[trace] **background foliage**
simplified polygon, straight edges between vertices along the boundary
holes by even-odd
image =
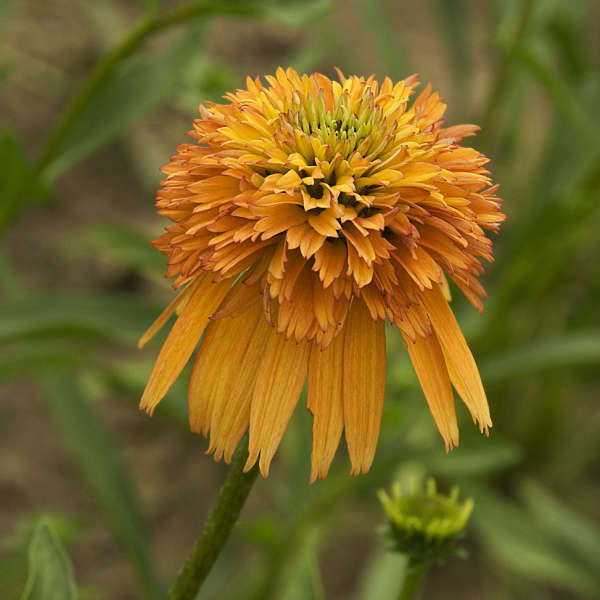
[[[142,353],[135,349],[136,340],[171,295],[160,255],[147,244],[164,226],[151,205],[162,166],[189,128],[198,103],[241,85],[245,76],[272,72],[279,64],[332,75],[335,64],[345,72],[401,78],[417,70],[447,98],[449,123],[474,122],[483,126],[473,144],[491,157],[494,179],[500,183],[508,220],[496,242],[496,259],[485,278],[489,299],[481,317],[457,295],[453,304],[483,373],[495,423],[490,439],[481,438],[461,410],[461,446],[446,457],[399,337],[390,332],[388,383],[382,435],[372,472],[352,479],[342,451],[328,480],[309,487],[310,415],[299,405],[269,480],[258,482],[240,525],[202,593],[203,599],[392,599],[399,584],[401,559],[383,553],[375,531],[382,519],[374,491],[397,477],[431,473],[446,487],[455,482],[476,501],[467,543],[468,560],[453,560],[428,575],[425,598],[549,599],[600,598],[600,410],[600,127],[597,116],[600,87],[599,2],[591,0],[437,0],[400,2],[367,0],[158,1],[6,0],[0,3],[0,376],[0,589],[2,598],[45,599],[44,590],[86,599],[159,598],[192,544],[226,469],[203,455],[206,443],[186,430],[185,375],[151,422],[135,408],[160,341]]]

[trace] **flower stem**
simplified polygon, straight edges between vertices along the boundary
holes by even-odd
[[[175,581],[167,596],[167,600],[193,600],[210,571],[226,542],[238,518],[258,473],[257,464],[249,471],[245,473],[243,469],[248,456],[248,444],[246,436],[235,453],[226,482],[221,489],[217,501],[206,521],[202,532]]]
[[[142,18],[125,39],[103,57],[86,79],[68,105],[57,125],[44,146],[36,165],[39,172],[44,171],[56,156],[69,131],[95,94],[110,76],[118,64],[128,57],[148,38],[154,33],[171,26],[193,18],[214,13],[241,15],[253,15],[258,13],[259,9],[249,6],[216,2],[198,0],[160,14],[152,11]]]
[[[404,580],[397,600],[414,600],[417,596],[423,579],[429,568],[429,562],[423,562],[415,565],[407,565]]]

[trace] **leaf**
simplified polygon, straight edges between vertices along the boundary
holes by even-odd
[[[353,0],[359,12],[360,17],[370,41],[377,50],[380,58],[387,74],[395,81],[402,79],[410,74],[407,57],[398,35],[398,28],[394,25],[393,20],[382,0]]]
[[[499,356],[481,362],[481,371],[484,381],[488,383],[505,381],[524,375],[556,369],[566,369],[570,368],[596,365],[600,363],[600,332],[573,332],[560,336],[540,340],[504,353]]]
[[[150,244],[148,235],[124,226],[107,225],[92,227],[77,233],[67,240],[66,249],[69,254],[79,256],[96,256],[115,265],[134,269],[149,274],[163,274],[165,267],[165,257]]]
[[[154,364],[154,360],[132,361],[131,359],[124,363],[120,360],[98,373],[102,379],[101,384],[113,390],[128,394],[138,402],[143,392]],[[156,416],[164,415],[176,423],[187,428],[189,427],[187,395],[187,387],[190,375],[184,371],[171,388],[165,398],[156,409]]]
[[[252,4],[261,8],[265,16],[269,17],[288,27],[295,28],[302,27],[314,22],[331,10],[331,0],[262,0]]]
[[[531,48],[523,44],[518,44],[515,49],[515,56],[520,62],[546,91],[558,110],[572,127],[573,133],[579,137],[580,142],[589,152],[596,151],[600,148],[600,134],[595,119],[586,113],[567,82],[557,73],[545,63],[541,57]]]
[[[401,554],[387,551],[384,549],[379,549],[371,560],[361,577],[359,587],[359,591],[357,596],[358,600],[365,600],[394,598],[398,597],[405,575],[406,563],[406,558]]]
[[[556,542],[551,530],[546,526],[536,521],[537,506],[528,511],[516,503],[504,500],[495,494],[478,487],[463,486],[466,492],[475,498],[475,507],[472,522],[494,561],[513,572],[540,582],[549,582],[596,599],[600,594],[600,580],[597,573],[593,573],[566,549]]]
[[[115,342],[135,346],[140,336],[160,313],[162,307],[132,296],[120,296],[116,294],[109,296],[66,296],[47,293],[5,304],[0,312],[0,342],[30,339],[53,339],[57,338],[90,340]]]
[[[35,528],[29,547],[29,570],[26,584],[21,600],[48,600],[53,599],[74,600],[78,597],[70,561],[50,521],[42,519]]]
[[[45,170],[49,178],[53,178],[95,150],[113,140],[132,127],[159,105],[173,91],[185,70],[198,56],[204,34],[203,30],[196,26],[177,41],[166,45],[160,50],[141,56],[135,56],[119,65],[103,86],[98,91],[76,121],[59,148],[55,158]]]
[[[148,552],[149,545],[145,525],[135,491],[113,435],[86,397],[83,391],[71,374],[54,372],[43,377],[43,386],[49,409],[58,429],[80,468],[83,476],[89,485],[112,528],[116,538],[130,559],[149,598],[158,598],[162,595]]]
[[[439,20],[449,52],[454,81],[457,90],[463,90],[468,84],[468,80],[465,79],[470,75],[469,63],[469,55],[467,45],[467,36],[465,34],[469,27],[468,12],[466,8],[464,0],[453,0],[449,2],[446,0],[437,0],[436,3]]]
[[[600,586],[600,529],[598,525],[584,518],[562,503],[540,484],[532,479],[528,479],[521,482],[518,492],[525,505],[533,515],[535,520],[547,531],[549,536],[561,544],[573,559],[579,562],[582,566],[587,565],[591,574],[595,574]]]
[[[282,600],[324,600],[325,596],[317,559],[315,552],[314,547],[308,545],[299,556],[293,572],[294,576],[288,584],[286,591],[282,596]]]
[[[0,165],[2,163],[3,175],[0,179],[0,231],[2,231],[14,216],[25,206],[45,200],[49,197],[49,191],[35,172],[18,140],[10,130],[4,127],[0,127]]]
[[[497,472],[518,465],[524,453],[520,446],[512,442],[495,439],[491,441],[478,437],[476,441],[462,439],[460,445],[450,453],[446,454],[441,452],[432,453],[416,457],[424,462],[432,473],[443,476],[449,479],[455,479],[467,477],[479,477]]]
[[[32,373],[37,374],[43,371],[51,370],[82,363],[89,359],[89,353],[84,349],[57,344],[56,341],[45,343],[36,340],[32,341],[28,340],[16,344],[12,344],[7,348],[0,349],[0,381]]]

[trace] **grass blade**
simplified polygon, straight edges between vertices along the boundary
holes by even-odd
[[[43,385],[49,409],[58,429],[74,457],[112,528],[114,535],[130,559],[148,598],[161,598],[160,589],[148,552],[149,546],[144,522],[136,494],[112,434],[101,418],[96,412],[71,374],[55,372],[43,377]]]

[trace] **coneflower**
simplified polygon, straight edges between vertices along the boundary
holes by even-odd
[[[189,385],[189,417],[192,430],[210,436],[209,452],[229,462],[241,437],[249,430],[248,470],[257,462],[265,477],[308,376],[308,408],[313,416],[312,480],[326,476],[344,430],[353,475],[370,470],[379,434],[385,384],[385,319],[400,329],[434,419],[448,450],[459,443],[452,385],[484,433],[493,424],[476,364],[449,306],[448,276],[479,311],[485,292],[477,278],[483,271],[480,259],[492,260],[492,245],[485,231],[496,231],[504,218],[485,166],[489,159],[476,150],[458,144],[479,129],[475,125],[444,126],[445,103],[427,86],[411,104],[417,76],[396,83],[339,74],[339,83],[317,72],[309,76],[280,68],[265,81],[247,79],[247,88],[225,95],[226,104],[205,103],[190,135],[197,143],[182,144],[167,166],[157,202],[158,212],[173,222],[153,244],[169,257],[167,277],[176,276],[174,287],[183,289],[140,340],[140,347],[176,312],[179,316],[161,350],[140,403],[150,414],[172,385],[200,342]]]

